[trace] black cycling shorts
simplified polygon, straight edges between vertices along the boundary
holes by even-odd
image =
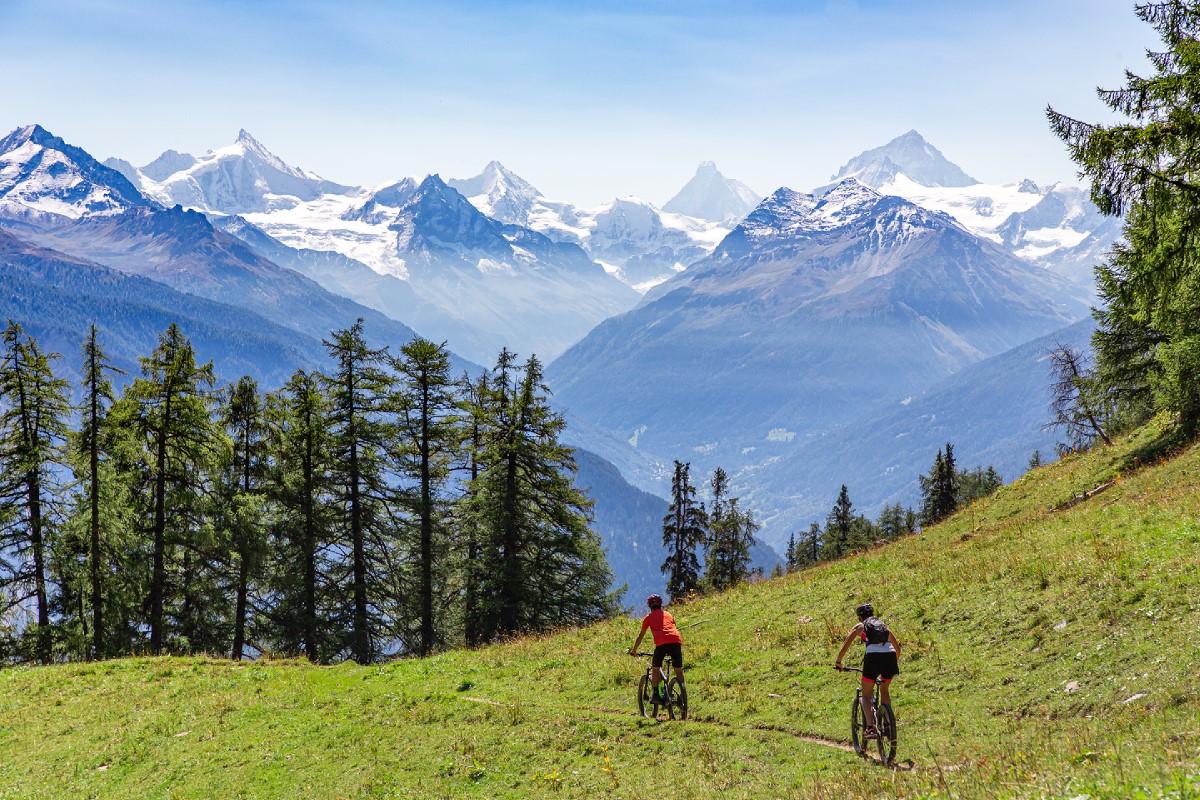
[[[895,652],[871,652],[865,654],[862,669],[862,678],[873,682],[878,675],[883,681],[887,681],[899,674],[897,656]]]
[[[652,663],[654,667],[658,668],[662,666],[665,656],[671,656],[673,666],[682,669],[683,663],[682,649],[680,643],[666,643],[655,647]]]

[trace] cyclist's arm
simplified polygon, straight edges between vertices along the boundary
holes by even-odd
[[[898,658],[900,654],[900,644],[891,631],[889,631],[889,641],[892,645],[895,651]]]
[[[835,665],[840,667],[843,657],[854,641],[855,638],[863,626],[860,623],[855,625],[846,636],[842,647],[835,660]]]
[[[631,655],[635,655],[646,632],[646,628],[643,628],[639,633],[635,641],[634,645],[630,648],[629,652]]]

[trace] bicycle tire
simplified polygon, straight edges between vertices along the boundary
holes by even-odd
[[[686,688],[677,678],[673,677],[667,681],[666,694],[668,700],[667,709],[669,718],[673,720],[677,717],[681,720],[686,720],[688,715],[688,704]]]
[[[652,695],[653,687],[649,676],[644,674],[639,681],[637,697],[639,714],[644,717],[651,719],[656,718],[658,706],[653,701]]]
[[[855,698],[852,702],[851,717],[851,741],[857,755],[865,755],[865,742],[862,734],[865,727],[861,698],[861,694],[857,694]]]
[[[876,711],[877,723],[880,731],[879,742],[879,749],[882,762],[889,765],[894,763],[896,755],[897,737],[896,724],[894,714],[889,704],[880,704]]]

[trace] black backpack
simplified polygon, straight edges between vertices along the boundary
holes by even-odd
[[[890,634],[889,629],[883,621],[874,616],[870,616],[863,621],[865,637],[868,644],[883,644],[888,642]]]

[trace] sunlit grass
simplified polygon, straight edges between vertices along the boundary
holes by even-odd
[[[831,564],[672,609],[684,630],[692,720],[682,724],[637,718],[634,688],[645,663],[623,654],[637,632],[632,620],[376,667],[317,667],[287,660],[238,665],[219,659],[146,659],[0,670],[0,797],[322,797],[409,798],[572,797],[773,798],[1071,796],[1198,796],[1200,706],[1195,687],[1200,641],[1200,448],[1189,447],[1171,458],[1152,427],[1110,449],[1077,455],[1039,470],[921,535]],[[855,603],[871,599],[904,644],[894,697],[900,735],[900,770],[886,770],[845,751],[854,678],[830,669]],[[1067,508],[1071,499],[1107,482],[1111,487]]]

